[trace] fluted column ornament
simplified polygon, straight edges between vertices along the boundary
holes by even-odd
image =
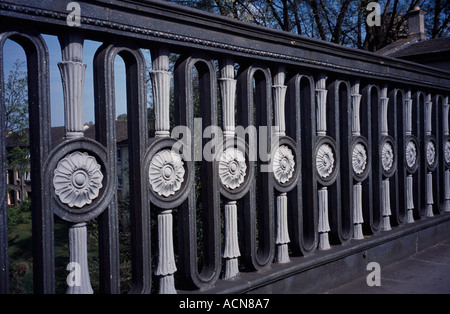
[[[447,95],[444,99],[443,112],[443,127],[444,135],[450,135],[449,132],[449,115],[448,117],[450,105],[449,102],[449,98]]]
[[[444,179],[445,197],[445,206],[444,211],[446,212],[450,212],[450,170],[448,169],[446,169],[444,175]]]
[[[433,104],[431,98],[431,94],[427,94],[425,104],[426,117],[425,126],[425,131],[426,135],[431,135],[432,131],[432,110]]]
[[[237,208],[236,201],[228,201],[224,207],[224,231],[225,237],[224,242],[223,257],[225,260],[225,267],[223,275],[223,279],[230,279],[235,277],[239,275],[238,262],[238,258],[240,254],[238,239],[237,234],[238,230],[237,223]]]
[[[384,85],[382,89],[381,90],[381,100],[380,98],[381,104],[381,135],[387,136],[388,134],[388,107],[389,99],[387,96],[387,85]]]
[[[220,93],[222,101],[222,105],[223,127],[224,132],[223,133],[225,137],[234,137],[235,131],[235,100],[237,79],[236,81],[235,76],[234,62],[232,58],[227,57],[222,60],[221,70],[220,68],[221,77],[218,79],[219,83]]]
[[[316,130],[318,136],[322,136],[326,135],[327,126],[326,123],[326,106],[327,96],[326,81],[327,77],[321,73],[316,84],[316,115],[317,123]]]
[[[83,131],[83,93],[86,64],[82,62],[83,43],[84,39],[82,35],[75,33],[70,33],[59,37],[62,54],[62,61],[58,63],[62,80],[65,112],[65,132],[67,138],[84,136]]]
[[[151,51],[152,57],[152,70],[150,74],[152,81],[153,97],[155,113],[155,137],[169,137],[170,121],[169,107],[170,97],[170,80],[171,72],[169,72],[169,52],[168,48],[164,46],[161,46]]]
[[[406,94],[405,100],[406,122],[406,131],[405,129],[406,135],[411,135],[412,133],[412,105],[411,90],[409,89]]]
[[[329,241],[329,232],[331,231],[328,218],[328,192],[327,187],[322,187],[318,192],[319,220],[318,230],[319,234],[319,250],[327,250],[331,248]]]
[[[288,198],[287,197],[287,193],[281,193],[277,196],[276,203],[276,238],[275,242],[277,246],[277,249],[275,258],[276,262],[281,263],[286,263],[290,261],[288,251],[288,244],[290,241],[288,230],[287,207]]]
[[[413,197],[413,178],[411,174],[410,173],[407,177],[407,187],[406,191],[407,197],[407,218],[406,216],[407,221],[405,222],[409,223],[413,223],[414,222],[413,213],[414,206]]]
[[[352,134],[353,136],[357,136],[361,135],[360,132],[360,105],[362,96],[360,93],[360,84],[359,80],[357,81],[356,81],[352,87],[351,95],[352,103]]]
[[[387,231],[391,230],[390,219],[391,214],[390,193],[390,183],[389,178],[387,178],[382,181],[382,230]]]
[[[273,93],[274,105],[275,127],[275,132],[280,136],[284,136],[286,131],[285,120],[285,98],[287,86],[285,86],[285,79],[286,75],[284,66],[279,66],[277,72],[274,77]]]
[[[432,172],[428,172],[426,176],[426,195],[427,201],[426,199],[427,205],[426,216],[428,217],[432,217],[434,216],[433,211],[433,206],[434,202],[433,195],[433,183],[432,185],[433,180],[433,176]]]
[[[160,277],[159,288],[159,294],[176,294],[174,282],[174,274],[177,269],[175,264],[175,260],[173,242],[173,223],[172,210],[160,210],[158,214],[158,261],[155,275]]]
[[[69,230],[69,245],[70,257],[69,270],[72,273],[68,276],[67,281],[68,287],[66,291],[67,294],[93,294],[93,290],[91,284],[89,276],[88,265],[87,240],[87,230],[86,223],[78,223],[72,225]]]
[[[363,219],[362,206],[362,182],[358,182],[353,185],[353,219],[354,227],[353,238],[358,240],[364,238],[362,229],[362,225],[364,221]]]

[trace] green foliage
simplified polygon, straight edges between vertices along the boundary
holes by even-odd
[[[8,225],[10,269],[10,294],[25,294],[33,292],[32,265],[31,246],[31,200],[25,200],[19,205],[8,207]]]
[[[119,236],[120,266],[120,287],[121,293],[127,293],[131,287],[131,249],[130,251],[131,243],[130,223],[129,212],[129,199],[123,199],[118,202]],[[99,269],[98,242],[99,238],[98,221],[99,220],[95,219],[87,223],[88,233],[88,260],[90,280],[94,293],[99,291],[100,282],[99,281]]]
[[[13,68],[11,69],[5,84],[5,106],[4,110],[6,121],[6,129],[11,132],[17,132],[22,130],[28,126],[28,104],[27,95],[28,91],[27,86],[27,73],[21,69],[25,66],[25,62],[19,60],[18,58],[13,65]]]
[[[126,293],[130,290],[131,286],[132,271],[131,264],[131,231],[130,218],[129,203],[129,199],[121,199],[118,204],[119,226],[119,236],[120,258],[120,287],[121,293]]]
[[[117,120],[125,120],[126,122],[127,118],[127,114],[123,113],[124,114],[121,114],[117,116]]]
[[[10,263],[10,293],[15,294],[29,294],[33,293],[32,247],[31,216],[31,200],[25,200],[20,205],[8,208],[9,251]],[[129,208],[129,199],[119,201],[118,210],[119,224],[120,266],[120,275],[121,281],[120,285],[122,293],[127,293],[131,287],[131,242]],[[67,287],[66,282],[66,278],[68,274],[66,267],[69,261],[68,232],[70,224],[56,217],[55,218],[55,273],[56,293],[64,293]],[[88,261],[91,284],[95,292],[99,292],[99,271],[98,242],[98,221],[95,219],[88,223]]]
[[[5,89],[5,104],[4,111],[6,122],[6,128],[9,145],[7,152],[8,169],[17,171],[21,174],[29,170],[29,144],[28,123],[27,74],[22,69],[25,64],[18,59],[15,62],[6,80]]]
[[[30,160],[29,149],[28,145],[29,141],[29,137],[28,133],[20,132],[24,135],[17,136],[17,146],[11,147],[7,149],[7,157],[8,163],[7,165],[8,169],[15,170],[22,174],[30,170],[30,166],[29,168]]]
[[[8,208],[8,223],[10,227],[15,226],[19,224],[27,224],[31,223],[31,201],[32,200],[28,199],[20,203],[20,205],[12,206]]]
[[[33,292],[33,278],[32,263],[29,261],[18,261],[10,265],[11,274],[10,277],[10,294],[28,294]]]

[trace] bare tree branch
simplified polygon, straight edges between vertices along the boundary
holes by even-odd
[[[350,2],[350,0],[344,0],[344,2],[342,6],[336,22],[331,40],[332,41],[330,42],[339,43],[340,39],[341,30],[342,24],[347,12]]]

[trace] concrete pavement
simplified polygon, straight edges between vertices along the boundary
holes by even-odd
[[[369,286],[367,282],[367,276],[369,276],[369,282],[374,283],[376,273],[372,273],[371,269],[367,271],[367,275],[333,289],[323,292],[327,294],[450,294],[450,239],[449,239],[421,251],[403,260],[387,265],[380,265],[380,285]]]

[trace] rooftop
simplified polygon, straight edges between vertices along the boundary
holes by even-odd
[[[387,55],[393,57],[402,57],[415,55],[419,55],[444,52],[450,50],[450,38],[439,38],[422,41],[417,41],[417,39],[411,38],[405,38],[397,41],[377,51],[378,54]]]
[[[378,54],[387,56],[401,58],[434,54],[436,54],[450,51],[450,38],[438,38],[427,40],[424,24],[424,13],[419,7],[415,7],[412,11],[408,12],[406,17],[408,26],[408,34],[406,38],[402,38],[376,52]]]
[[[22,146],[21,147],[27,146],[24,141],[22,141],[24,134],[28,133],[28,129],[24,129],[23,131],[15,133],[8,134],[6,138],[6,147]],[[116,120],[116,142],[119,143],[126,142],[128,138],[127,120]],[[65,138],[65,126],[57,126],[51,128],[51,136],[53,145],[54,145]],[[84,133],[85,137],[95,139],[95,124],[86,124]]]

